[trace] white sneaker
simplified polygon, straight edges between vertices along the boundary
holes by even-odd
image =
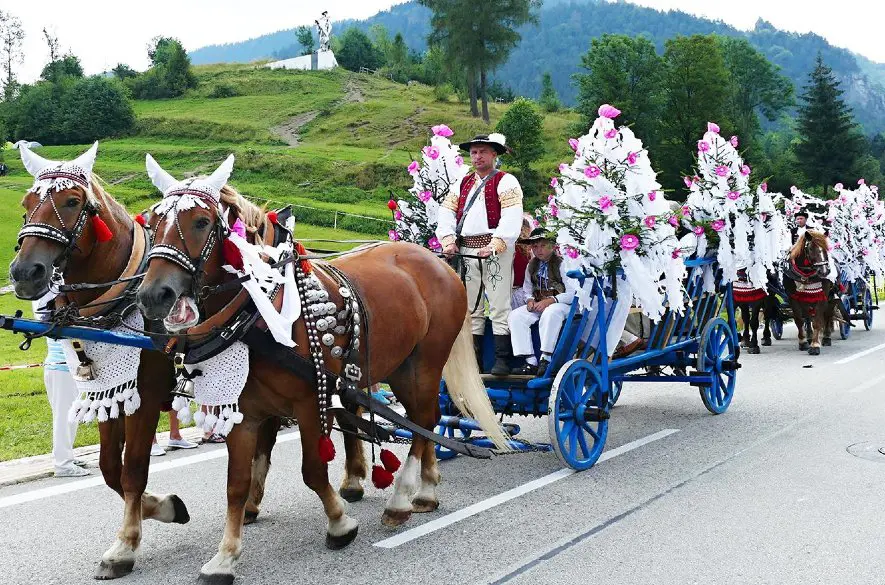
[[[198,445],[183,438],[179,439],[174,439],[170,438],[167,443],[167,449],[193,449],[198,447]]]
[[[158,456],[164,456],[166,453],[165,449],[157,443],[153,443],[151,447],[150,455],[153,457]]]
[[[91,475],[91,473],[86,469],[77,466],[73,464],[68,464],[70,465],[60,466],[55,468],[54,476],[62,478],[79,477]]]

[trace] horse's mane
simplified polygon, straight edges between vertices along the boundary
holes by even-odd
[[[246,224],[247,233],[255,233],[262,226],[265,219],[265,214],[264,209],[249,201],[232,187],[226,184],[221,190],[221,202],[226,205],[235,210],[237,216]]]
[[[796,243],[792,248],[789,255],[790,259],[794,260],[802,254],[805,246],[806,238],[811,238],[813,244],[825,252],[829,249],[829,244],[826,235],[820,232],[810,230],[806,230],[798,239]]]

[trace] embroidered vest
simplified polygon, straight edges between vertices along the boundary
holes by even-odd
[[[537,300],[563,293],[566,289],[561,277],[560,268],[563,259],[559,255],[554,254],[547,263],[548,267],[548,277],[545,283],[541,283],[539,277],[539,271],[541,264],[540,259],[534,258],[529,262],[529,274],[533,289],[533,297]]]
[[[501,207],[498,195],[498,186],[501,180],[506,174],[499,170],[485,185],[484,192],[488,229],[493,230],[498,226],[501,214]],[[456,220],[460,222],[469,197],[478,179],[476,173],[471,173],[463,178],[460,187],[460,195],[456,215]]]

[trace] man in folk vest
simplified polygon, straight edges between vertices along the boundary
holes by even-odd
[[[804,209],[800,209],[794,216],[795,226],[791,228],[792,245],[795,245],[801,235],[804,234],[807,228],[808,212]]]
[[[564,321],[568,315],[577,289],[576,280],[566,276],[567,269],[562,258],[555,253],[554,244],[543,228],[536,228],[527,239],[521,239],[518,243],[530,243],[534,257],[527,265],[523,289],[528,299],[527,304],[512,311],[509,320],[514,355],[525,358],[525,365],[513,372],[520,374],[544,376],[557,342]],[[530,326],[539,322],[541,359],[539,364],[534,352]]]
[[[469,153],[474,171],[465,176],[458,188],[453,188],[441,205],[436,233],[446,255],[450,257],[458,253],[479,258],[463,258],[467,268],[465,279],[469,306],[472,311],[472,325],[475,345],[480,348],[485,324],[483,294],[489,303],[489,313],[495,338],[495,364],[490,373],[497,375],[507,375],[511,372],[507,362],[510,352],[510,332],[508,322],[511,305],[514,247],[521,230],[523,211],[521,187],[514,176],[496,169],[497,156],[507,152],[504,135],[495,133],[488,135],[480,135],[458,146]]]

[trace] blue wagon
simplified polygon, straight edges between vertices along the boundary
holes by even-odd
[[[866,278],[849,279],[844,271],[840,271],[838,281],[838,295],[844,309],[843,314],[852,321],[862,321],[866,330],[870,330],[872,326],[874,311],[878,309],[878,297],[873,301],[873,291],[877,290],[875,284],[875,275],[872,275],[873,283],[872,288]],[[840,322],[839,327],[841,339],[845,339],[850,335],[851,327],[847,322]]]
[[[682,382],[698,388],[703,405],[713,414],[725,413],[734,395],[740,350],[730,283],[723,283],[714,259],[686,260],[689,273],[686,281],[687,301],[682,313],[671,308],[651,327],[646,350],[620,359],[610,359],[605,337],[612,311],[619,300],[607,295],[603,279],[575,271],[569,274],[583,285],[590,279],[596,311],[581,309],[575,301],[558,341],[546,374],[542,377],[518,376],[503,377],[485,376],[487,391],[496,411],[503,415],[547,416],[550,445],[529,444],[514,437],[512,445],[515,450],[552,449],[563,464],[578,470],[590,469],[602,454],[607,436],[611,410],[618,399],[624,382]],[[473,421],[460,417],[457,408],[448,395],[444,380],[441,394],[442,430],[450,436],[485,446],[491,445],[486,438],[472,436],[479,428]],[[713,292],[704,289],[704,272],[711,272],[715,283]],[[510,426],[512,436],[519,430],[517,425]],[[440,457],[445,458],[449,453],[441,450]],[[588,343],[598,337],[598,344]]]

